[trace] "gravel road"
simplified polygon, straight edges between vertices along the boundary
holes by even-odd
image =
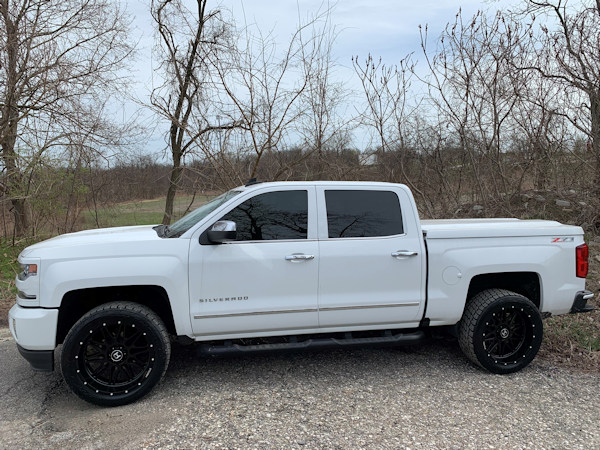
[[[195,356],[193,348],[176,346],[165,380],[151,395],[132,405],[109,409],[88,405],[69,392],[58,372],[51,374],[34,373],[20,356],[6,329],[0,329],[0,448],[313,448],[600,448],[600,377],[555,368],[540,358],[521,373],[505,376],[490,375],[470,365],[453,342],[434,341],[412,349],[368,349],[227,357],[216,359]]]

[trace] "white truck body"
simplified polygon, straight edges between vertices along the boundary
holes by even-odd
[[[370,330],[409,329],[457,324],[463,316],[466,303],[476,286],[507,288],[529,297],[542,314],[564,314],[572,310],[578,292],[589,298],[583,277],[576,276],[576,248],[584,244],[583,229],[551,221],[504,219],[440,220],[420,221],[412,194],[405,185],[368,182],[277,182],[238,187],[225,201],[175,237],[162,237],[151,225],[84,231],[61,236],[27,247],[18,258],[21,265],[37,265],[37,274],[17,277],[18,301],[9,313],[9,326],[22,351],[53,351],[62,340],[76,318],[63,311],[93,292],[119,292],[119,288],[153,287],[167,303],[169,317],[161,317],[173,334],[201,341]],[[205,240],[208,230],[232,210],[263,194],[289,191],[305,193],[307,216],[301,239],[238,240],[216,245]],[[335,192],[345,199],[343,191],[384,192],[398,199],[401,217],[400,233],[383,236],[332,237],[329,229],[327,194]],[[90,308],[103,301],[95,299]],[[502,285],[492,286],[495,279]]]

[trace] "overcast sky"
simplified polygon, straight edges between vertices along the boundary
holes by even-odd
[[[478,10],[492,10],[508,4],[508,0],[495,1],[465,0],[459,2],[447,0],[340,0],[329,3],[332,7],[331,20],[339,33],[334,46],[334,58],[341,67],[337,74],[345,79],[352,78],[351,57],[356,55],[363,60],[370,53],[376,58],[381,57],[386,64],[393,65],[410,53],[414,53],[414,59],[421,59],[420,48],[419,25],[429,27],[430,42],[435,42],[447,23],[453,21],[458,11],[462,9],[463,17],[469,18]],[[209,2],[209,8],[221,6],[231,11],[238,24],[256,24],[264,34],[271,31],[284,43],[296,28],[299,17],[303,19],[327,7],[327,3],[320,0],[222,0]],[[134,19],[132,26],[139,41],[138,50],[138,60],[132,74],[136,81],[134,89],[140,100],[147,100],[151,88],[152,70],[151,52],[154,41],[154,28],[149,12],[149,0],[129,0],[126,7]],[[162,139],[157,139],[166,129],[158,128],[149,147],[165,146]],[[193,11],[195,1],[186,0]]]

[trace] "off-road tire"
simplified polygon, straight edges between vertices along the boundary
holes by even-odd
[[[117,406],[131,403],[145,395],[161,380],[168,366],[171,349],[169,336],[162,320],[150,308],[131,302],[111,302],[94,308],[79,319],[66,336],[61,355],[61,368],[65,381],[76,395],[93,404],[104,406]]]
[[[476,294],[467,304],[459,326],[459,344],[463,352],[473,363],[493,373],[504,374],[515,372],[524,368],[533,360],[540,348],[543,336],[543,325],[540,311],[530,300],[519,294],[503,289],[489,289]]]

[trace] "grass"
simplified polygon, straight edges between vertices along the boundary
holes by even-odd
[[[100,227],[111,227],[135,225],[143,225],[158,224],[162,222],[163,214],[165,206],[165,198],[160,199],[144,200],[116,204],[109,207],[101,208],[96,212],[92,211],[86,211],[83,215],[83,228],[96,228],[96,217]],[[198,195],[194,197],[190,196],[177,196],[174,203],[174,215],[176,220],[183,216],[189,206],[191,211],[214,197],[213,195]]]
[[[4,326],[7,325],[7,319],[8,311],[15,302],[15,298],[17,292],[14,281],[16,276],[20,269],[17,259],[20,252],[26,247],[34,243],[34,240],[25,240],[17,242],[13,245],[12,241],[0,240],[0,325]]]

